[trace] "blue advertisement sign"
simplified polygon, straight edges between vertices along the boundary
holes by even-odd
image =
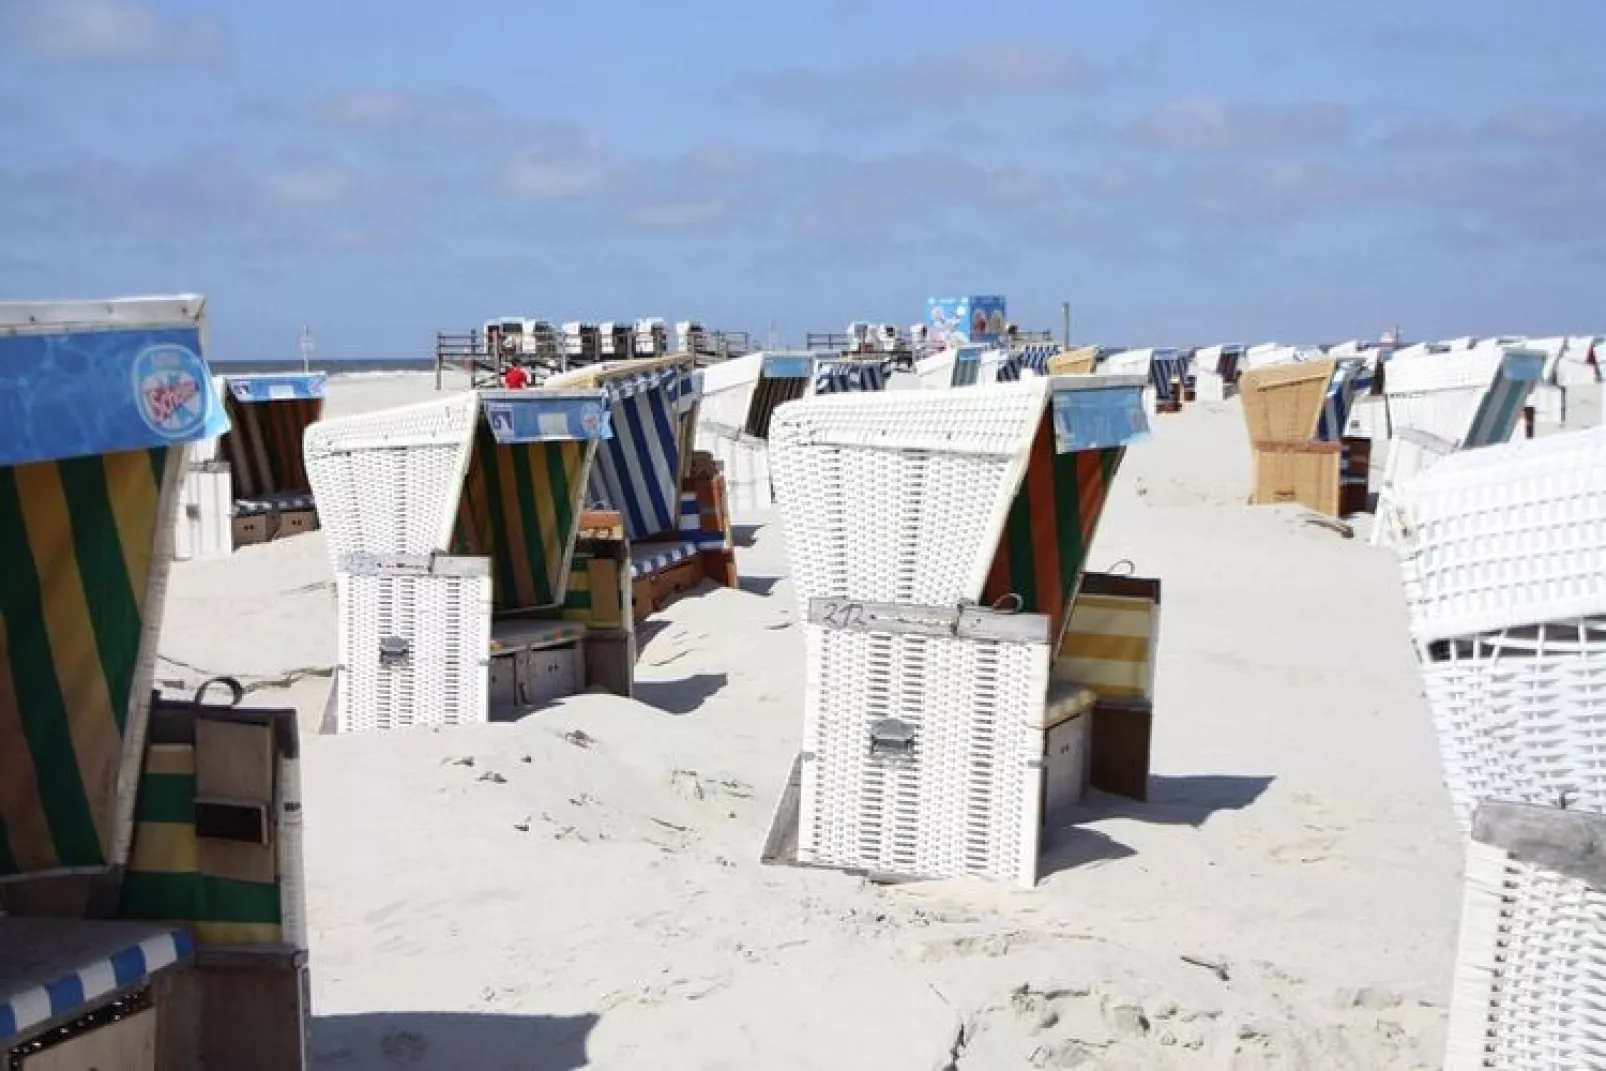
[[[0,335],[0,465],[13,465],[183,444],[222,435],[230,427],[201,351],[198,327],[63,331],[43,334]]]
[[[324,398],[327,390],[327,375],[321,373],[286,373],[239,376],[233,375],[224,376],[229,390],[237,402],[248,403],[282,400],[315,400]]]
[[[1007,332],[1006,301],[1002,296],[928,298],[926,320],[930,339],[940,349],[972,344],[986,344],[999,341]]]
[[[481,404],[494,439],[502,444],[605,439],[612,437],[608,406],[603,405],[602,395],[549,395],[532,391],[510,392],[485,395]]]

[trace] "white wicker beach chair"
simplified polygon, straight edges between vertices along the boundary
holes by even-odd
[[[1601,815],[1493,802],[1481,805],[1467,851],[1461,920],[1444,1067],[1449,1071],[1504,1071],[1509,1068],[1554,1071],[1606,1067],[1606,956],[1599,951],[1606,932],[1606,879],[1600,860],[1606,856],[1606,820]]]
[[[1139,377],[1069,376],[952,390],[818,396],[777,412],[771,435],[774,480],[805,629],[808,663],[797,845],[799,862],[906,875],[980,874],[1035,883],[1045,708],[1061,700],[1049,688],[1049,669],[1108,487],[1124,448],[1147,434]],[[981,609],[978,602],[1022,611]]]
[[[1402,565],[1407,605],[1457,816],[1464,826],[1480,798],[1551,804],[1565,797],[1574,806],[1606,812],[1606,429],[1592,429],[1451,455],[1401,489],[1391,519]]]
[[[1520,422],[1525,402],[1539,382],[1546,356],[1542,351],[1497,346],[1389,361],[1384,370],[1384,385],[1391,435],[1387,462],[1378,497],[1377,518],[1372,535],[1373,544],[1384,544],[1395,528],[1389,517],[1398,486],[1453,452],[1510,442]]]
[[[1598,830],[1606,807],[1606,428],[1452,454],[1400,488],[1390,519],[1401,558],[1410,625],[1439,739],[1444,776],[1459,824],[1471,834],[1447,1060],[1450,1068],[1578,1068],[1606,1066],[1606,902],[1599,880],[1582,880],[1552,857],[1534,854],[1486,829],[1485,808],[1514,804],[1527,808],[1542,827],[1589,818]],[[1598,866],[1606,844],[1596,843],[1584,854]]]
[[[340,732],[479,722],[488,719],[493,618],[560,610],[565,601],[586,483],[597,449],[609,431],[606,398],[601,392],[522,391],[467,392],[416,405],[320,422],[306,433],[306,462],[322,515],[335,571],[339,622],[335,719]],[[516,623],[520,650],[565,651],[565,665],[574,661],[586,627],[563,620]]]

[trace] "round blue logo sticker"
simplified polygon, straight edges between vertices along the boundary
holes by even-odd
[[[597,434],[602,424],[602,410],[599,405],[587,404],[581,410],[580,419],[582,428],[590,435]]]
[[[138,354],[133,365],[133,387],[137,409],[147,427],[160,437],[174,441],[192,439],[205,426],[211,393],[206,366],[197,354],[182,346],[165,344],[147,348]]]

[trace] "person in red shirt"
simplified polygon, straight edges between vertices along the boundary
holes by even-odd
[[[524,389],[530,385],[530,375],[522,366],[519,360],[515,358],[511,361],[510,365],[503,374],[502,381],[505,388],[510,389]]]

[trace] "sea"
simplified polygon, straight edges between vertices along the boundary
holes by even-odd
[[[410,372],[434,372],[436,365],[435,357],[399,357],[401,358],[314,359],[310,363],[311,369],[333,375],[346,375],[360,373]],[[279,359],[238,359],[209,357],[208,362],[216,372],[222,374],[245,375],[304,371],[301,358]]]

